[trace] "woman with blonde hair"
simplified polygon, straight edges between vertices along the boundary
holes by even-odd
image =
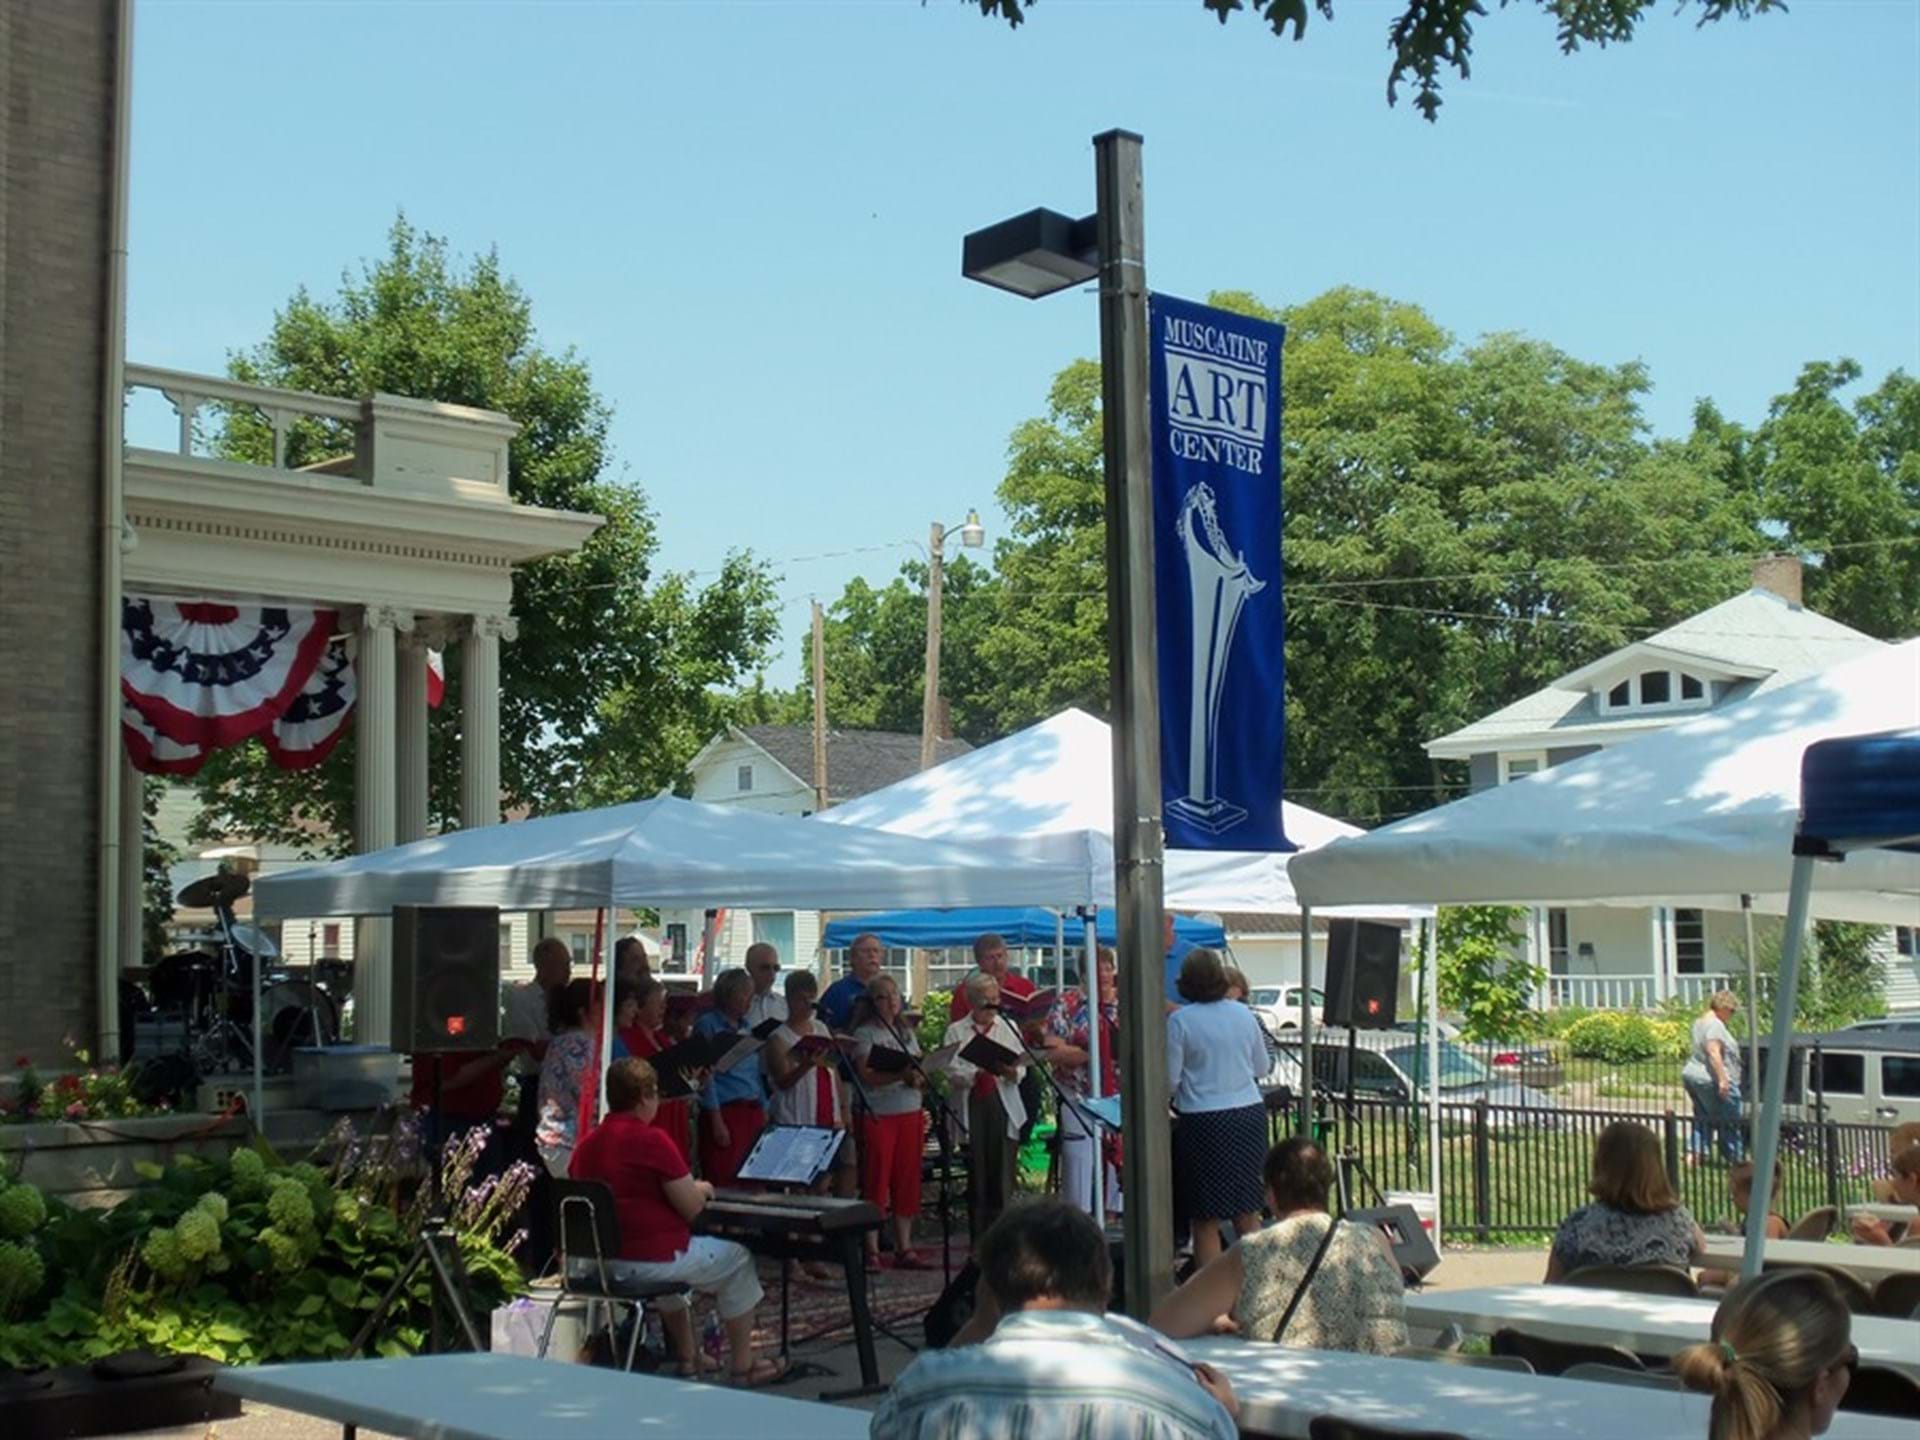
[[[1850,1338],[1850,1311],[1829,1277],[1811,1270],[1783,1270],[1740,1284],[1717,1307],[1707,1343],[1687,1348],[1674,1357],[1671,1367],[1687,1388],[1712,1395],[1708,1440],[1802,1440],[1825,1433],[1846,1393],[1859,1356]]]
[[[1596,1141],[1590,1187],[1593,1202],[1570,1213],[1556,1231],[1545,1279],[1549,1284],[1587,1266],[1691,1265],[1704,1249],[1705,1235],[1672,1189],[1661,1155],[1659,1140],[1647,1126],[1623,1119],[1605,1126]]]
[[[1680,1075],[1692,1105],[1693,1117],[1687,1160],[1689,1167],[1717,1149],[1729,1164],[1743,1158],[1743,1144],[1740,1130],[1741,1052],[1728,1024],[1739,1009],[1738,997],[1724,988],[1711,995],[1707,1010],[1692,1023],[1689,1055]]]

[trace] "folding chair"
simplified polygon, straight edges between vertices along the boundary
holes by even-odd
[[[1699,1298],[1700,1288],[1690,1272],[1677,1266],[1658,1264],[1642,1265],[1592,1265],[1579,1268],[1564,1276],[1560,1283],[1580,1287],[1613,1289],[1651,1295],[1680,1298]]]
[[[1911,1318],[1920,1313],[1920,1273],[1900,1273],[1884,1276],[1873,1289],[1874,1313],[1884,1317],[1900,1319]]]
[[[1831,1236],[1839,1221],[1839,1212],[1836,1206],[1820,1206],[1808,1212],[1790,1227],[1786,1239],[1798,1241],[1825,1241]]]
[[[1856,1371],[1838,1408],[1843,1411],[1911,1418],[1920,1414],[1920,1383],[1905,1374],[1886,1367],[1863,1366]]]
[[[1527,1361],[1517,1356],[1467,1353],[1459,1350],[1408,1346],[1393,1352],[1394,1358],[1412,1359],[1471,1368],[1483,1368],[1530,1374],[1534,1373],[1533,1368]]]
[[[690,1287],[677,1282],[624,1283],[616,1280],[607,1265],[620,1254],[620,1240],[612,1190],[605,1183],[555,1180],[552,1184],[559,1257],[559,1288],[538,1345],[537,1358],[545,1358],[561,1304],[568,1297],[606,1304],[612,1312],[625,1305],[633,1310],[633,1326],[622,1369],[632,1371],[648,1302],[672,1294],[687,1295]],[[592,1270],[576,1276],[572,1260],[586,1261],[590,1255]]]
[[[1516,1356],[1527,1361],[1538,1375],[1560,1376],[1573,1365],[1585,1363],[1599,1364],[1629,1371],[1646,1369],[1638,1358],[1620,1347],[1559,1341],[1528,1334],[1510,1327],[1496,1332],[1491,1339],[1490,1350],[1495,1355]]]
[[[1766,1264],[1762,1269],[1769,1274],[1785,1270],[1807,1270],[1823,1274],[1834,1283],[1852,1315],[1876,1315],[1873,1291],[1853,1273],[1830,1266],[1789,1263]],[[1845,1256],[1843,1249],[1835,1259]]]

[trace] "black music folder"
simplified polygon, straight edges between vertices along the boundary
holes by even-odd
[[[958,1058],[979,1068],[996,1067],[1011,1067],[1020,1063],[1024,1057],[1020,1052],[1013,1050],[984,1034],[976,1034],[974,1038],[965,1044],[958,1052]]]
[[[875,1072],[881,1074],[896,1074],[906,1072],[912,1067],[913,1059],[909,1052],[901,1049],[875,1044],[867,1055],[867,1065]]]
[[[733,1047],[737,1037],[731,1033],[694,1035],[648,1058],[658,1077],[660,1098],[670,1100],[693,1094],[693,1088],[685,1078],[686,1074],[710,1067]]]

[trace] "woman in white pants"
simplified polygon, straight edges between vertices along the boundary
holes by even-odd
[[[1062,1107],[1059,1119],[1061,1197],[1091,1215],[1093,1211],[1093,1180],[1096,1148],[1105,1152],[1104,1198],[1109,1213],[1120,1212],[1118,1138],[1104,1131],[1091,1135],[1087,1122],[1073,1107]],[[1090,1083],[1090,1015],[1084,989],[1070,989],[1059,995],[1048,1017],[1046,1057],[1062,1090],[1075,1100],[1084,1100],[1093,1092]],[[1096,979],[1099,996],[1100,1095],[1118,1095],[1117,1032],[1117,969],[1113,951],[1102,946],[1097,952]]]

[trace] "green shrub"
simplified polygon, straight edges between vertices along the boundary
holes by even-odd
[[[1686,1025],[1632,1012],[1596,1012],[1580,1018],[1565,1030],[1564,1039],[1570,1053],[1576,1057],[1596,1059],[1616,1064],[1652,1060],[1685,1060],[1691,1042]]]

